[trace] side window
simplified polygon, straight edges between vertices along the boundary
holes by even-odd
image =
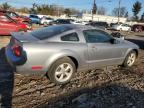
[[[122,24],[122,26],[126,26],[126,24]]]
[[[65,35],[61,37],[61,40],[64,41],[79,41],[79,39],[77,33],[72,33]]]
[[[14,13],[8,13],[7,15],[11,17],[15,17],[18,16]]]
[[[86,30],[84,31],[83,32],[83,33],[87,43],[97,43],[110,42],[110,41],[112,38],[109,34],[103,31],[99,30]]]
[[[29,16],[32,18],[38,18],[38,16],[32,15]]]
[[[122,26],[128,27],[128,25],[126,24],[122,24]]]

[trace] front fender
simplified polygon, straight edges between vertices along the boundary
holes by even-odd
[[[139,50],[136,48],[130,48],[130,50],[129,48],[125,54],[124,58],[128,57],[127,56],[132,50],[136,50],[137,56],[138,58]]]

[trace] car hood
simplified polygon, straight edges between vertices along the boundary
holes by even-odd
[[[124,44],[133,48],[138,49],[139,49],[139,46],[136,44],[127,40],[122,39],[120,38],[115,39],[118,40],[120,44]]]

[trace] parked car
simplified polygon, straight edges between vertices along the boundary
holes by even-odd
[[[3,13],[0,13],[0,35],[10,35],[11,32],[26,31],[27,31],[28,28],[27,28],[26,24],[22,23],[19,22],[14,20],[10,17],[7,15]]]
[[[131,27],[129,25],[125,24],[114,24],[116,25],[112,25],[112,29],[114,30],[125,31],[131,31]]]
[[[127,67],[131,67],[134,63],[138,55],[138,49],[139,49],[137,45],[128,41],[116,38],[114,38],[109,34],[101,29],[89,26],[76,25],[70,24],[59,25],[51,26],[32,31],[31,33],[12,33],[11,41],[6,48],[6,55],[7,59],[12,66],[15,66],[17,72],[21,74],[35,74],[48,75],[51,81],[59,84],[63,84],[69,82],[75,72],[88,70],[93,69],[97,67],[113,65],[121,65]]]
[[[66,19],[58,19],[54,21],[53,20],[52,25],[65,24],[71,24],[71,21]]]
[[[23,17],[14,12],[10,11],[0,10],[0,13],[2,13],[6,14],[14,20],[15,20],[21,23],[25,23],[27,26],[27,28],[31,29],[32,28],[32,24],[31,20],[27,17]]]
[[[51,24],[54,20],[53,18],[48,17],[45,17],[41,18],[41,24],[46,26]]]
[[[97,22],[91,21],[87,24],[85,25],[90,25],[94,27],[100,27],[104,29],[107,29],[109,26],[107,22]]]
[[[29,16],[30,20],[31,18],[32,23],[36,24],[40,24],[40,18],[36,15],[32,14],[30,15]]]
[[[72,24],[78,24],[82,25],[82,21],[76,21],[72,22]]]
[[[69,21],[70,21],[71,24],[76,21],[73,19],[65,19]]]
[[[113,27],[111,26],[115,25],[119,23],[110,23],[110,27]]]
[[[71,23],[74,24],[86,25],[89,23],[85,21],[75,21]]]
[[[144,25],[140,24],[136,24],[132,26],[132,31],[139,32],[140,32],[144,31]]]

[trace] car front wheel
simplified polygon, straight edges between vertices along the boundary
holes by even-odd
[[[131,67],[134,63],[136,59],[136,52],[135,51],[131,51],[127,56],[123,64],[124,67]]]
[[[46,22],[44,22],[43,25],[46,26],[49,24]]]
[[[66,57],[65,57],[63,58],[62,58],[58,60],[53,64],[48,72],[48,76],[52,82],[56,83],[57,84],[64,84],[68,82],[69,82],[73,75],[73,74],[76,70],[75,64],[73,62],[70,58]]]

